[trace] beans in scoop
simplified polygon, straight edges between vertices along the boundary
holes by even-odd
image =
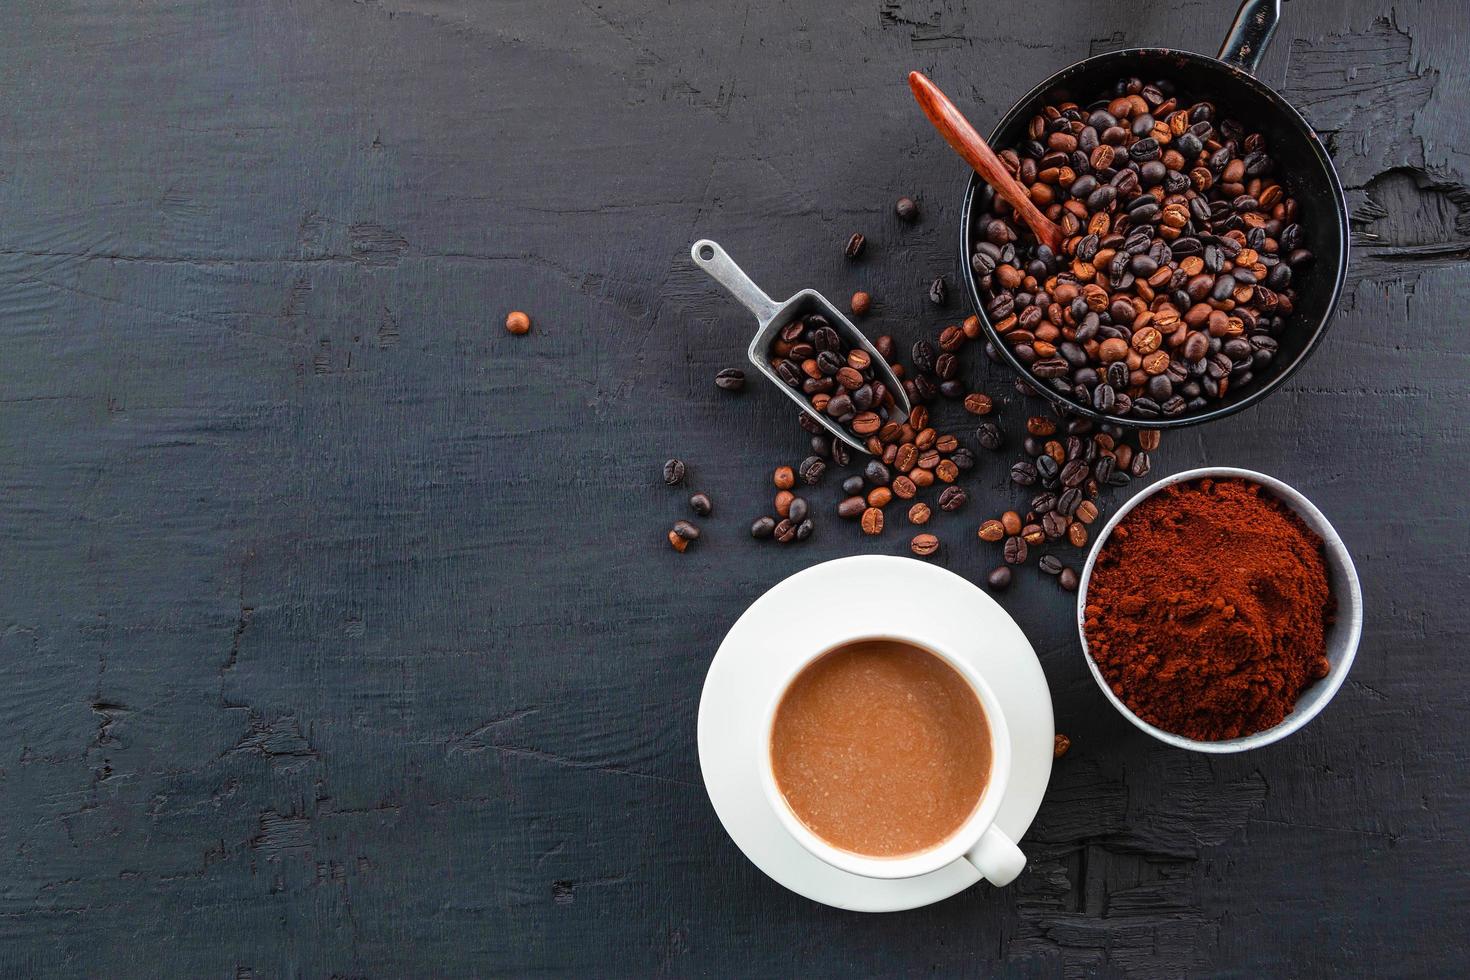
[[[771,365],[783,383],[803,394],[810,401],[813,412],[823,414],[861,441],[873,435],[888,421],[895,403],[894,397],[877,375],[869,351],[850,344],[822,314],[810,314],[785,326],[772,342],[768,353]]]
[[[1145,419],[1176,417],[1201,410],[1252,379],[1272,361],[1297,299],[1293,280],[1313,260],[1297,217],[1299,204],[1280,180],[1265,136],[1207,102],[1178,95],[1172,82],[1126,78],[1094,103],[1051,103],[1029,121],[1026,140],[998,154],[1039,208],[1064,231],[1060,255],[1037,242],[1004,199],[983,188],[971,258],[993,326],[1035,381],[1107,415]]]

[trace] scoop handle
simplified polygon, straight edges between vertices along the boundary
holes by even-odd
[[[1244,0],[1220,49],[1218,59],[1254,75],[1264,55],[1265,50],[1279,23],[1281,11],[1280,0]]]
[[[755,315],[763,326],[769,322],[780,308],[780,304],[773,300],[752,280],[743,271],[715,241],[703,239],[694,243],[691,249],[693,261],[722,285],[738,300]]]

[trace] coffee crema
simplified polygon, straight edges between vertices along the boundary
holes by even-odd
[[[954,834],[973,813],[989,780],[992,763],[991,737],[984,711],[970,683],[941,657],[898,639],[869,639],[842,645],[809,664],[791,683],[777,707],[770,737],[771,762],[777,786],[796,817],[814,834],[834,847],[866,856],[899,857],[930,850]]]

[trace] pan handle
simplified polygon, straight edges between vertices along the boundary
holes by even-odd
[[[1218,59],[1254,75],[1280,19],[1281,0],[1244,0],[1229,31],[1220,48]]]

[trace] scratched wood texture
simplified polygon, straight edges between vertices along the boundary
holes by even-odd
[[[703,4],[602,2],[10,0],[0,18],[0,974],[105,976],[838,975],[1420,975],[1464,968],[1470,915],[1465,472],[1470,291],[1470,9],[1460,2],[1291,1],[1262,71],[1329,139],[1353,207],[1356,253],[1327,346],[1264,408],[1166,441],[1156,475],[1211,462],[1261,468],[1302,487],[1338,525],[1359,564],[1369,617],[1354,675],[1324,716],[1284,745],[1214,760],[1152,745],[1108,708],[1081,664],[1066,598],[1031,568],[1005,602],[1035,639],[1072,752],[1056,768],[1020,881],[910,913],[871,917],[818,907],[768,881],[729,842],[704,796],[694,743],[698,691],[717,641],[750,600],[796,569],[844,554],[903,551],[901,534],[867,541],[829,517],[803,549],[760,547],[744,530],[764,506],[767,466],[800,459],[804,437],[774,392],[718,393],[711,375],[738,362],[752,321],[686,260],[692,239],[714,236],[773,291],[870,289],[879,300],[870,324],[907,342],[963,315],[926,305],[926,280],[950,274],[963,170],[911,106],[902,74],[924,68],[986,125],[1038,79],[1086,54],[1144,42],[1215,50],[1234,3],[1040,0],[1004,10],[971,0]],[[974,475],[972,507],[939,523],[945,566],[976,579],[995,561],[972,533],[979,518],[1015,501],[994,458]],[[675,453],[717,502],[702,542],[680,557],[662,539],[685,504],[657,475]],[[890,217],[901,192],[920,199],[924,221],[910,229]],[[854,229],[870,236],[871,259],[849,266],[840,247]],[[513,339],[499,325],[509,308],[531,311],[535,332]],[[970,358],[975,384],[1002,395],[1010,379]],[[1012,393],[1004,413],[1013,431],[1027,410]]]

